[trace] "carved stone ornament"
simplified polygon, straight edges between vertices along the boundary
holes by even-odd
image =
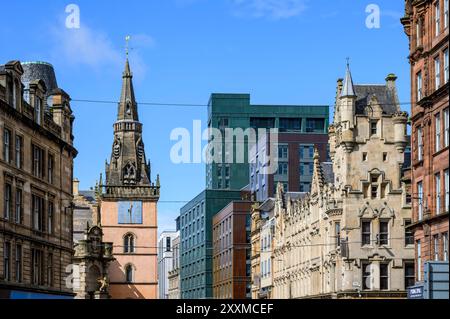
[[[120,137],[116,135],[113,145],[113,155],[116,160],[120,157],[121,151],[121,142]]]

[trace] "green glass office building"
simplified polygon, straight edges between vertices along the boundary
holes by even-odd
[[[205,190],[180,209],[180,235],[181,241],[180,268],[180,286],[182,299],[199,299],[212,298],[212,252],[212,217],[232,201],[241,199],[240,191],[220,190]]]

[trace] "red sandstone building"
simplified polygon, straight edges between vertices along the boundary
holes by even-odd
[[[247,299],[251,298],[251,280],[250,275],[251,270],[250,259],[250,215],[251,201],[233,201],[224,208],[213,217],[213,297],[216,299]]]
[[[411,84],[412,167],[413,222],[411,228],[414,233],[416,249],[416,281],[423,281],[424,262],[432,260],[448,260],[449,192],[449,59],[449,20],[448,0],[426,0],[418,1],[406,0],[405,17],[401,20],[410,43]]]

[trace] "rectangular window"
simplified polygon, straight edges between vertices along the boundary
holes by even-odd
[[[47,212],[47,229],[49,234],[53,234],[54,215],[54,203],[50,201],[48,201]]]
[[[371,289],[371,280],[372,276],[371,271],[371,264],[369,263],[363,263],[362,266],[362,288],[363,290],[367,290]]]
[[[446,84],[449,80],[449,52],[448,48],[444,50],[444,83]]]
[[[18,244],[17,246],[16,244],[15,259],[15,278],[16,282],[21,283],[23,279],[22,270],[22,246]]]
[[[371,130],[370,134],[371,136],[376,135],[377,135],[377,127],[378,121],[371,121],[370,124],[370,130]]]
[[[436,213],[437,215],[440,214],[441,210],[441,182],[440,173],[436,173],[438,174],[435,174],[435,201]]]
[[[444,199],[444,206],[445,212],[448,212],[449,210],[449,173],[449,169],[446,169],[444,172],[444,194],[445,192]]]
[[[415,244],[414,243],[414,235],[411,229],[411,228],[407,227],[412,224],[411,220],[405,220],[404,225],[405,223],[405,244],[406,246]]]
[[[279,145],[278,148],[278,158],[281,159],[288,159],[288,146],[286,145]]]
[[[380,265],[380,290],[388,290],[389,288],[389,265],[384,263],[383,263],[381,264]]]
[[[45,153],[44,155],[44,150],[35,145],[32,145],[32,157],[33,155],[32,167],[33,175],[39,178],[43,178],[44,176],[44,159]]]
[[[434,7],[435,21],[435,36],[438,36],[440,32],[440,9],[439,4],[440,6],[439,0],[435,3]]]
[[[51,184],[53,184],[54,165],[54,156],[49,154],[48,157],[47,170],[48,182]]]
[[[420,183],[417,183],[417,187],[418,203],[418,219],[420,222],[423,218],[423,189],[422,182],[418,182]]]
[[[230,177],[230,165],[227,164],[225,167],[225,177],[228,178]]]
[[[301,119],[299,118],[280,118],[279,121],[279,127],[281,132],[290,131],[300,131],[301,129]]]
[[[434,235],[433,238],[433,257],[434,261],[439,261],[439,237],[438,235]]]
[[[3,158],[5,162],[10,163],[11,159],[11,132],[10,130],[5,128],[4,130],[3,147]]]
[[[336,222],[335,225],[335,229],[336,243],[336,247],[340,247],[341,243],[340,234],[341,236],[340,226],[340,222]]]
[[[3,256],[4,254],[3,263],[3,276],[5,281],[10,281],[11,279],[11,245],[9,242],[5,242],[4,245],[4,251]]]
[[[449,110],[447,107],[445,110],[444,108],[443,115],[444,125],[443,129],[444,135],[444,147],[448,147],[449,145],[449,133],[450,135],[449,126]]]
[[[362,224],[362,245],[370,245],[371,243],[371,222],[369,221],[363,221]]]
[[[306,118],[306,132],[324,132],[325,123],[324,119],[320,119],[316,118],[317,119],[312,118],[308,118],[307,120]]]
[[[300,188],[299,191],[302,192],[310,192],[310,187],[311,187],[310,183],[305,182],[301,182],[300,184]]]
[[[441,148],[441,128],[440,113],[439,113],[435,115],[435,152],[438,152]]]
[[[15,221],[17,224],[21,224],[23,219],[23,194],[21,189],[16,189],[15,208]]]
[[[448,28],[449,12],[449,0],[444,0],[444,29]]]
[[[377,198],[378,190],[378,185],[371,185],[371,197],[372,199],[376,199]]]
[[[4,217],[5,219],[9,219],[11,218],[12,204],[12,186],[9,184],[5,184],[4,203]]]
[[[441,83],[440,80],[440,58],[438,55],[434,60],[434,64],[435,82],[435,90],[439,89]]]
[[[416,76],[416,89],[417,101],[419,101],[423,98],[422,85],[422,73],[420,72],[418,72]]]
[[[33,194],[32,197],[32,211],[33,229],[38,231],[42,231],[44,230],[43,223],[44,223],[43,216],[44,203],[44,199],[38,196]]]
[[[367,154],[368,153],[364,152],[362,154],[362,161],[367,161]]]
[[[288,163],[279,163],[278,166],[278,170],[277,174],[280,175],[288,175]]]
[[[38,285],[43,285],[43,268],[44,270],[43,263],[43,256],[42,251],[36,249],[32,249],[32,253],[31,272],[32,284],[37,286]]]
[[[389,222],[387,221],[381,221],[380,224],[379,243],[379,245],[388,245],[389,243]]]
[[[443,234],[443,259],[444,261],[448,261],[448,250],[449,246],[448,237],[448,232]]]
[[[414,272],[415,270],[414,263],[412,262],[406,262],[404,268],[404,274],[405,290],[407,288],[415,285],[415,276]]]
[[[422,267],[421,242],[419,239],[416,244],[417,250],[417,280],[420,281],[422,280]]]
[[[421,46],[422,42],[422,32],[421,21],[418,21],[416,24],[416,47],[417,47]]]
[[[47,283],[49,287],[52,287],[54,282],[54,278],[53,263],[53,254],[48,254],[47,259]]]
[[[417,149],[418,150],[417,157],[418,161],[422,161],[423,159],[423,144],[422,129],[423,128],[419,127],[417,129]]]
[[[23,139],[21,136],[17,136],[16,134],[15,143],[15,163],[17,168],[22,168],[23,164]]]

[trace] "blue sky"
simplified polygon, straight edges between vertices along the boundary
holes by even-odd
[[[138,102],[206,104],[212,92],[251,93],[253,104],[334,104],[336,79],[344,76],[346,57],[350,57],[354,83],[383,83],[386,75],[392,72],[398,76],[397,83],[401,102],[409,102],[409,86],[408,43],[399,20],[404,11],[404,0],[378,0],[209,0],[47,1],[2,1],[2,11],[11,13],[2,17],[0,32],[1,39],[0,64],[15,59],[23,61],[47,61],[55,66],[59,86],[69,93],[73,99],[105,100],[114,101],[119,99],[124,58],[125,36],[132,35],[130,61],[135,76],[134,83]],[[169,137],[172,130],[178,127],[192,128],[192,121],[200,119],[206,127],[206,108],[199,106],[139,106],[140,119],[144,124],[144,139],[147,156],[151,159],[153,175],[161,173],[162,194],[159,206],[159,230],[174,229],[174,220],[183,204],[170,201],[189,201],[205,187],[205,164],[171,164],[170,150],[174,143]],[[113,140],[112,125],[116,117],[117,104],[85,103],[73,101],[72,106],[76,117],[74,131],[76,144],[79,154],[75,161],[75,176],[80,180],[83,190],[93,186],[109,157]],[[66,6],[72,2],[80,7],[80,29],[65,28]],[[381,11],[380,28],[370,29],[366,27],[366,7],[370,4],[378,5]]]

